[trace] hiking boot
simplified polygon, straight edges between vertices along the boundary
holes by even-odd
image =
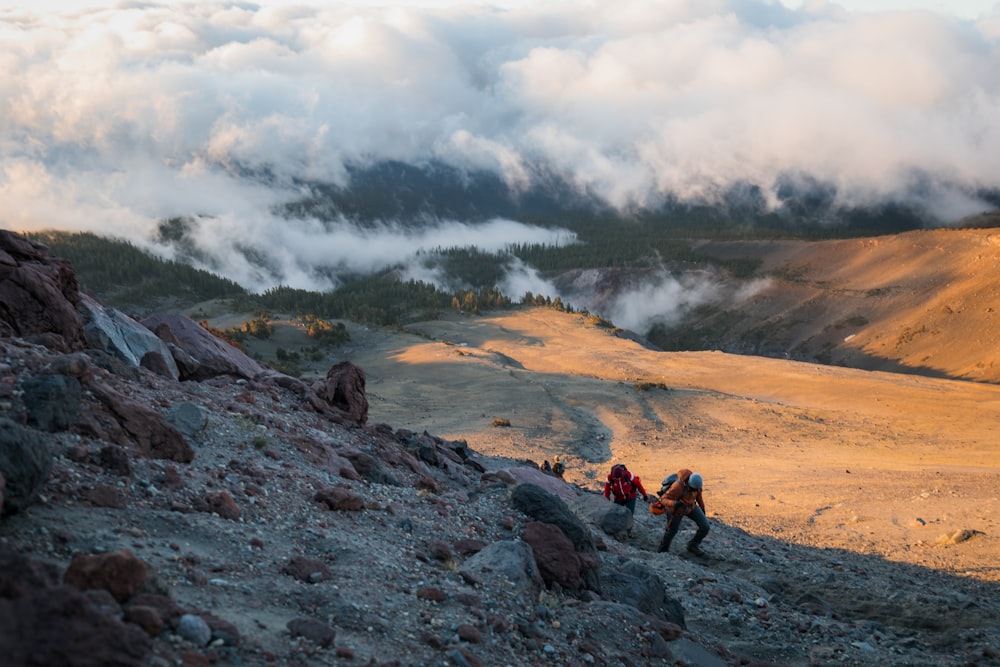
[[[705,552],[697,545],[693,544],[689,544],[686,548],[687,552],[688,552],[697,556],[706,556]]]

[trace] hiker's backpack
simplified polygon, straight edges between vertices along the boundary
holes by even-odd
[[[662,481],[661,487],[657,495],[662,496],[679,478],[677,473],[673,473],[668,476]]]

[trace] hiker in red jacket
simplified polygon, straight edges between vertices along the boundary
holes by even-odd
[[[624,464],[616,464],[612,468],[605,482],[604,493],[605,498],[612,500],[616,504],[626,506],[633,515],[638,495],[642,494],[644,501],[649,499],[639,477],[633,475]]]
[[[690,518],[698,525],[698,530],[687,545],[687,551],[697,555],[705,555],[699,545],[708,533],[710,528],[705,512],[705,505],[702,495],[703,481],[701,475],[686,469],[681,469],[672,483],[660,497],[660,501],[666,508],[669,519],[659,548],[659,552],[667,552],[685,516]]]

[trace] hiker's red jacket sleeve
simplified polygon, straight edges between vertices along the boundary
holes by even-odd
[[[634,487],[638,490],[639,494],[645,497],[647,493],[643,486],[639,477],[637,476],[633,476],[632,481]]]
[[[611,490],[611,484],[610,479],[605,482],[603,494],[606,499],[610,500]]]

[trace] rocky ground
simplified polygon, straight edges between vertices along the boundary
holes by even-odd
[[[195,457],[186,463],[137,455],[131,447],[64,432],[38,436],[53,453],[51,471],[35,502],[2,520],[0,537],[5,563],[17,555],[52,566],[50,581],[29,588],[12,566],[5,568],[0,641],[12,664],[299,665],[344,664],[453,665],[597,664],[984,665],[1000,663],[1000,605],[996,585],[848,552],[803,547],[752,535],[714,520],[709,560],[655,553],[662,525],[640,513],[630,539],[602,497],[542,474],[529,464],[464,451],[462,444],[376,425],[349,427],[332,423],[282,388],[249,380],[177,382],[137,369],[124,378],[87,363],[83,368],[125,395],[179,421],[178,405],[208,417],[185,426]],[[69,611],[42,602],[60,581],[73,581],[87,592],[80,598],[113,622],[101,631],[103,653],[82,655],[89,633]],[[1,343],[5,382],[16,387],[62,363],[46,348],[9,338]],[[588,533],[576,546],[533,536],[539,551],[526,559],[518,550],[534,524],[563,525],[545,514],[564,504]],[[549,561],[553,552],[593,555],[590,585]],[[548,491],[538,505],[516,503],[515,491],[533,483]],[[143,565],[131,568],[108,562],[116,553]],[[30,427],[7,421],[8,435]],[[18,413],[16,391],[6,411]],[[83,555],[100,560],[83,567]]]
[[[26,304],[0,339],[0,490],[0,653],[10,665],[794,665],[1000,665],[1000,595],[995,581],[845,548],[813,546],[727,518],[742,506],[732,485],[718,483],[707,558],[683,558],[688,525],[668,555],[655,552],[664,524],[640,505],[634,518],[603,500],[587,471],[605,466],[574,455],[569,484],[538,471],[536,451],[502,453],[496,441],[438,434],[388,420],[387,376],[376,378],[383,412],[369,414],[364,382],[349,373],[314,382],[279,376],[232,352],[225,365],[179,335],[181,324],[157,330],[176,366],[147,353],[131,364],[112,342],[62,322],[59,333],[18,330],[33,311]],[[56,276],[42,254],[15,246],[0,265],[26,271],[34,261]],[[954,535],[955,543],[990,545],[991,535]],[[468,350],[491,349],[509,362],[517,356],[494,341]],[[648,482],[656,467],[635,457]],[[73,294],[66,280],[49,294]],[[787,419],[815,422],[802,409]]]

